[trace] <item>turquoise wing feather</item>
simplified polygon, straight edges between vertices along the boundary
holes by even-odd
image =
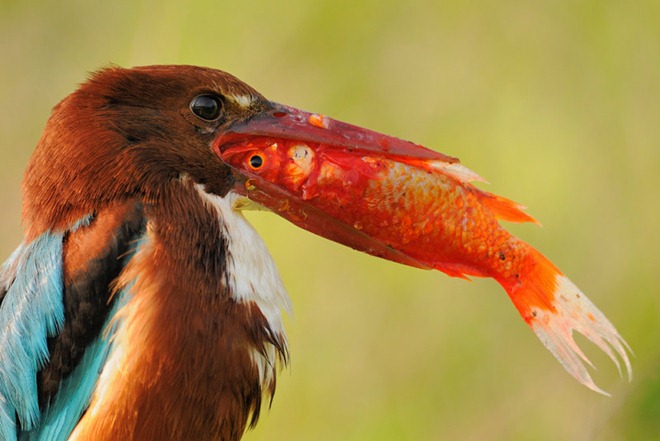
[[[94,226],[98,219],[95,215],[85,216],[65,231],[47,231],[31,241],[21,244],[4,264],[0,273],[0,439],[9,441],[30,440],[56,441],[68,438],[88,406],[101,370],[112,348],[112,329],[107,329],[114,314],[126,300],[129,292],[125,289],[112,295],[112,283],[133,255],[143,234],[145,224],[140,204],[129,210],[123,209],[119,212],[127,218],[109,230],[104,228],[95,238]],[[83,271],[78,271],[66,281],[67,263],[65,259],[67,241],[79,230],[83,233],[91,233],[96,246],[102,240],[102,247],[95,246],[96,254],[87,256],[82,252]],[[94,314],[100,326],[86,328],[90,314]],[[80,328],[82,323],[84,339],[69,328]],[[94,301],[102,305],[90,311],[89,303]],[[48,386],[43,373],[50,369],[50,377]]]

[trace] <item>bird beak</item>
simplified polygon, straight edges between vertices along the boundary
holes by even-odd
[[[318,144],[335,149],[353,152],[358,156],[373,155],[395,160],[409,159],[413,160],[434,160],[457,164],[458,159],[445,155],[417,144],[347,123],[335,120],[321,114],[311,113],[281,104],[272,103],[272,108],[245,121],[235,124],[214,142],[216,148],[231,144],[240,139],[259,136]]]
[[[266,139],[273,144],[282,141],[303,143],[312,149],[339,152],[357,157],[373,156],[413,164],[458,164],[458,160],[410,142],[329,118],[324,115],[306,112],[290,107],[274,103],[270,109],[251,118],[234,124],[213,141],[212,148],[232,169],[235,179],[234,191],[254,202],[280,215],[304,229],[369,254],[417,267],[427,266],[398,251],[395,247],[370,237],[354,225],[350,225],[316,207],[299,195],[294,194],[285,187],[265,179],[233,164],[228,158],[231,153],[243,148],[248,149],[257,138]],[[238,209],[251,207],[249,203],[240,202]]]

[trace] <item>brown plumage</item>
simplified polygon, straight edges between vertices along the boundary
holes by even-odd
[[[49,232],[62,232],[64,326],[59,333],[48,337],[49,359],[36,375],[41,412],[56,403],[59,388],[75,373],[88,346],[101,337],[114,343],[86,409],[71,439],[82,440],[239,440],[248,424],[256,424],[264,395],[268,400],[275,391],[275,362],[288,358],[285,336],[273,328],[256,303],[232,298],[228,268],[230,231],[217,210],[200,193],[224,198],[235,183],[229,169],[210,148],[211,142],[223,130],[268,108],[271,104],[255,91],[226,72],[191,66],[154,66],[129,69],[113,67],[98,72],[55,107],[25,173],[23,216],[27,244]],[[191,101],[202,94],[220,98],[221,114],[208,122],[192,113]],[[126,302],[112,318],[110,313],[120,292],[129,293]],[[30,426],[19,416],[19,435]],[[243,106],[236,98],[250,101]]]
[[[231,75],[221,71],[191,66],[150,66],[130,69],[109,68],[95,74],[75,92],[57,105],[27,167],[23,184],[24,197],[23,214],[28,240],[50,228],[64,228],[82,217],[111,203],[136,197],[155,202],[164,191],[163,185],[183,175],[189,175],[194,182],[205,184],[208,191],[220,195],[226,194],[232,184],[228,168],[210,151],[209,144],[218,132],[239,120],[247,118],[267,108],[268,102],[257,92]],[[250,96],[256,98],[250,108],[239,107],[230,100],[225,100],[223,115],[216,121],[204,122],[190,111],[190,102],[194,97],[206,93],[227,96]]]
[[[132,299],[120,313],[118,320],[124,319],[130,324],[116,335],[126,355],[119,360],[124,368],[108,380],[111,388],[100,402],[113,404],[110,409],[94,403],[81,422],[77,439],[113,440],[122,439],[156,439],[235,440],[240,438],[251,413],[253,423],[257,421],[263,393],[274,393],[274,382],[263,392],[258,370],[251,361],[249,348],[265,351],[265,344],[280,346],[280,354],[286,354],[277,340],[272,340],[267,330],[268,324],[256,306],[238,304],[229,297],[223,278],[226,245],[222,243],[217,218],[203,203],[191,184],[173,183],[164,189],[164,200],[147,208],[147,242],[132,260],[118,281],[120,287],[136,280]],[[196,250],[195,260],[181,249]]]

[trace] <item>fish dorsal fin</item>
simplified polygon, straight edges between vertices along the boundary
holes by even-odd
[[[457,180],[462,183],[467,183],[475,181],[482,182],[488,182],[474,171],[461,164],[457,158],[446,156],[438,153],[441,158],[434,159],[420,158],[405,156],[396,156],[390,159],[395,161],[407,164],[417,168],[423,169],[433,173],[440,173]]]
[[[511,200],[494,194],[479,190],[481,194],[481,200],[484,205],[489,208],[495,217],[501,220],[518,223],[529,222],[539,225],[541,224],[530,215],[524,212],[526,207],[518,203]]]
[[[456,179],[463,183],[476,181],[479,182],[488,182],[478,174],[472,170],[458,162],[449,162],[437,160],[428,161],[429,167],[433,170],[438,171]]]

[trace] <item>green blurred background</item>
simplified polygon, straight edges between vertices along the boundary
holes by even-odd
[[[113,63],[125,66],[171,63],[204,65],[227,70],[257,88],[269,98],[409,139],[458,157],[492,183],[487,189],[525,203],[544,226],[514,225],[510,229],[542,250],[576,282],[616,325],[635,351],[633,383],[620,380],[610,361],[591,347],[587,350],[599,368],[595,380],[614,395],[610,399],[587,390],[569,377],[520,319],[503,290],[492,281],[467,282],[382,261],[317,238],[266,212],[248,215],[268,243],[294,302],[296,314],[287,324],[292,354],[292,366],[281,374],[273,407],[245,440],[660,440],[660,303],[657,284],[660,273],[660,1],[574,1],[332,1],[244,2],[126,0],[113,2],[0,0],[0,204],[0,254],[5,258],[21,240],[19,180],[52,107],[97,68]]]

